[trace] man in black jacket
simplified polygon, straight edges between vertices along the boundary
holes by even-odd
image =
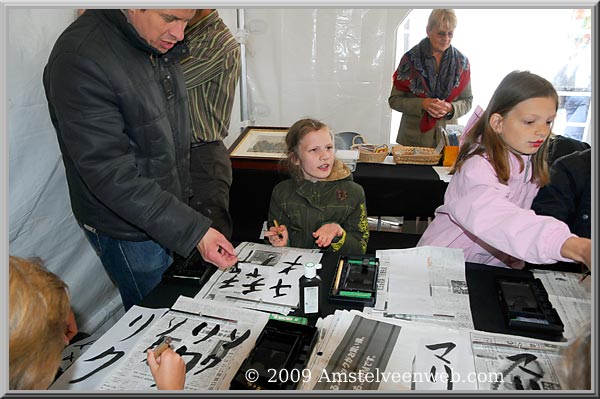
[[[172,261],[172,250],[186,257],[197,248],[205,260],[221,268],[231,267],[237,260],[233,246],[221,233],[210,227],[211,221],[187,205],[190,194],[189,160],[190,154],[190,120],[185,86],[178,59],[188,52],[182,41],[186,24],[194,15],[195,9],[97,10],[90,9],[68,27],[56,42],[44,71],[43,79],[52,122],[55,127],[65,166],[73,212],[99,256],[108,274],[118,287],[126,309],[138,302],[160,282],[162,274]]]

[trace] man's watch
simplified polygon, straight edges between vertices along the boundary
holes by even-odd
[[[452,106],[452,110],[444,115],[444,118],[448,120],[452,119],[454,116],[454,107],[451,105]]]

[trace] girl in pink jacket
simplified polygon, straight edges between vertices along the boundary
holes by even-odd
[[[537,215],[529,208],[540,187],[548,183],[549,177],[546,159],[548,139],[558,106],[558,96],[551,83],[541,77],[526,71],[513,71],[504,78],[494,93],[484,114],[466,134],[454,167],[450,173],[454,175],[446,191],[444,204],[437,209],[435,217],[417,245],[460,248],[464,250],[465,261],[521,269],[525,261],[540,264],[553,263],[560,261],[575,261],[591,266],[591,240],[578,237],[570,232],[566,224],[551,217]],[[574,271],[579,270],[574,264]]]

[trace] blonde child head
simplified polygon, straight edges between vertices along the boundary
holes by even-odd
[[[65,335],[66,323],[70,310],[70,303],[66,285],[58,276],[44,268],[39,259],[26,259],[10,256],[9,261],[9,321],[10,325],[9,352],[9,389],[19,390],[26,389],[46,389],[52,382],[59,368],[62,350],[65,346]]]
[[[285,139],[287,159],[286,162],[291,175],[298,179],[307,178],[305,158],[302,149],[303,139],[312,132],[326,131],[329,137],[327,143],[325,143],[326,148],[322,148],[330,153],[330,164],[333,165],[334,157],[333,136],[329,128],[323,123],[317,120],[309,118],[305,118],[294,123],[289,129]]]
[[[544,137],[543,141],[524,154],[532,154],[532,161],[533,169],[532,180],[541,186],[545,185],[549,178],[547,163],[548,139],[550,135],[554,117],[558,108],[558,95],[551,83],[545,79],[528,71],[513,71],[503,79],[494,93],[487,108],[482,116],[466,134],[454,167],[451,173],[457,172],[465,161],[472,156],[486,154],[493,166],[500,182],[506,184],[510,176],[509,152],[518,153],[524,153],[518,148],[514,148],[507,139],[503,137],[502,122],[511,117],[511,112],[526,102],[535,99],[550,104],[550,116],[541,111],[542,118],[535,122],[546,126],[540,137]],[[528,120],[524,120],[513,125],[512,131],[516,131],[514,125],[525,133]],[[525,167],[521,163],[521,168]]]
[[[562,355],[560,371],[560,377],[564,384],[564,389],[573,390],[591,390],[591,325],[589,322],[584,324],[576,338],[562,351]]]

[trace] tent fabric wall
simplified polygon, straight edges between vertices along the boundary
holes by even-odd
[[[308,116],[324,120],[334,132],[348,130],[361,132],[370,142],[388,142],[391,113],[387,101],[394,65],[396,28],[408,11],[397,9],[245,9],[246,30],[237,31],[236,9],[219,9],[220,16],[240,40],[246,43],[250,120],[241,120],[239,98],[234,104],[229,136],[225,141],[227,146],[237,138],[242,128],[249,125],[288,126],[296,120]],[[63,278],[69,285],[74,310],[80,330],[91,333],[120,314],[122,307],[119,295],[72,215],[64,169],[54,130],[50,121],[42,81],[43,70],[54,43],[60,34],[76,17],[75,9],[27,8],[9,8],[7,12],[8,29],[7,68],[7,102],[9,173],[9,251],[11,255],[41,257],[48,268]]]
[[[395,63],[396,28],[409,11],[400,9],[247,9],[246,14],[247,46],[246,53],[248,72],[251,124],[262,126],[289,126],[295,121],[303,117],[314,117],[328,124],[333,132],[356,131],[364,135],[369,143],[387,143],[389,139],[391,112],[387,101],[391,87]]]
[[[26,257],[40,257],[48,269],[62,277],[69,286],[73,309],[81,331],[93,332],[119,312],[122,306],[118,293],[72,215],[64,169],[54,129],[50,120],[42,82],[42,73],[53,44],[60,34],[75,18],[75,11],[71,9],[8,9],[8,19],[7,77],[7,101],[9,172],[9,251],[11,255]]]

